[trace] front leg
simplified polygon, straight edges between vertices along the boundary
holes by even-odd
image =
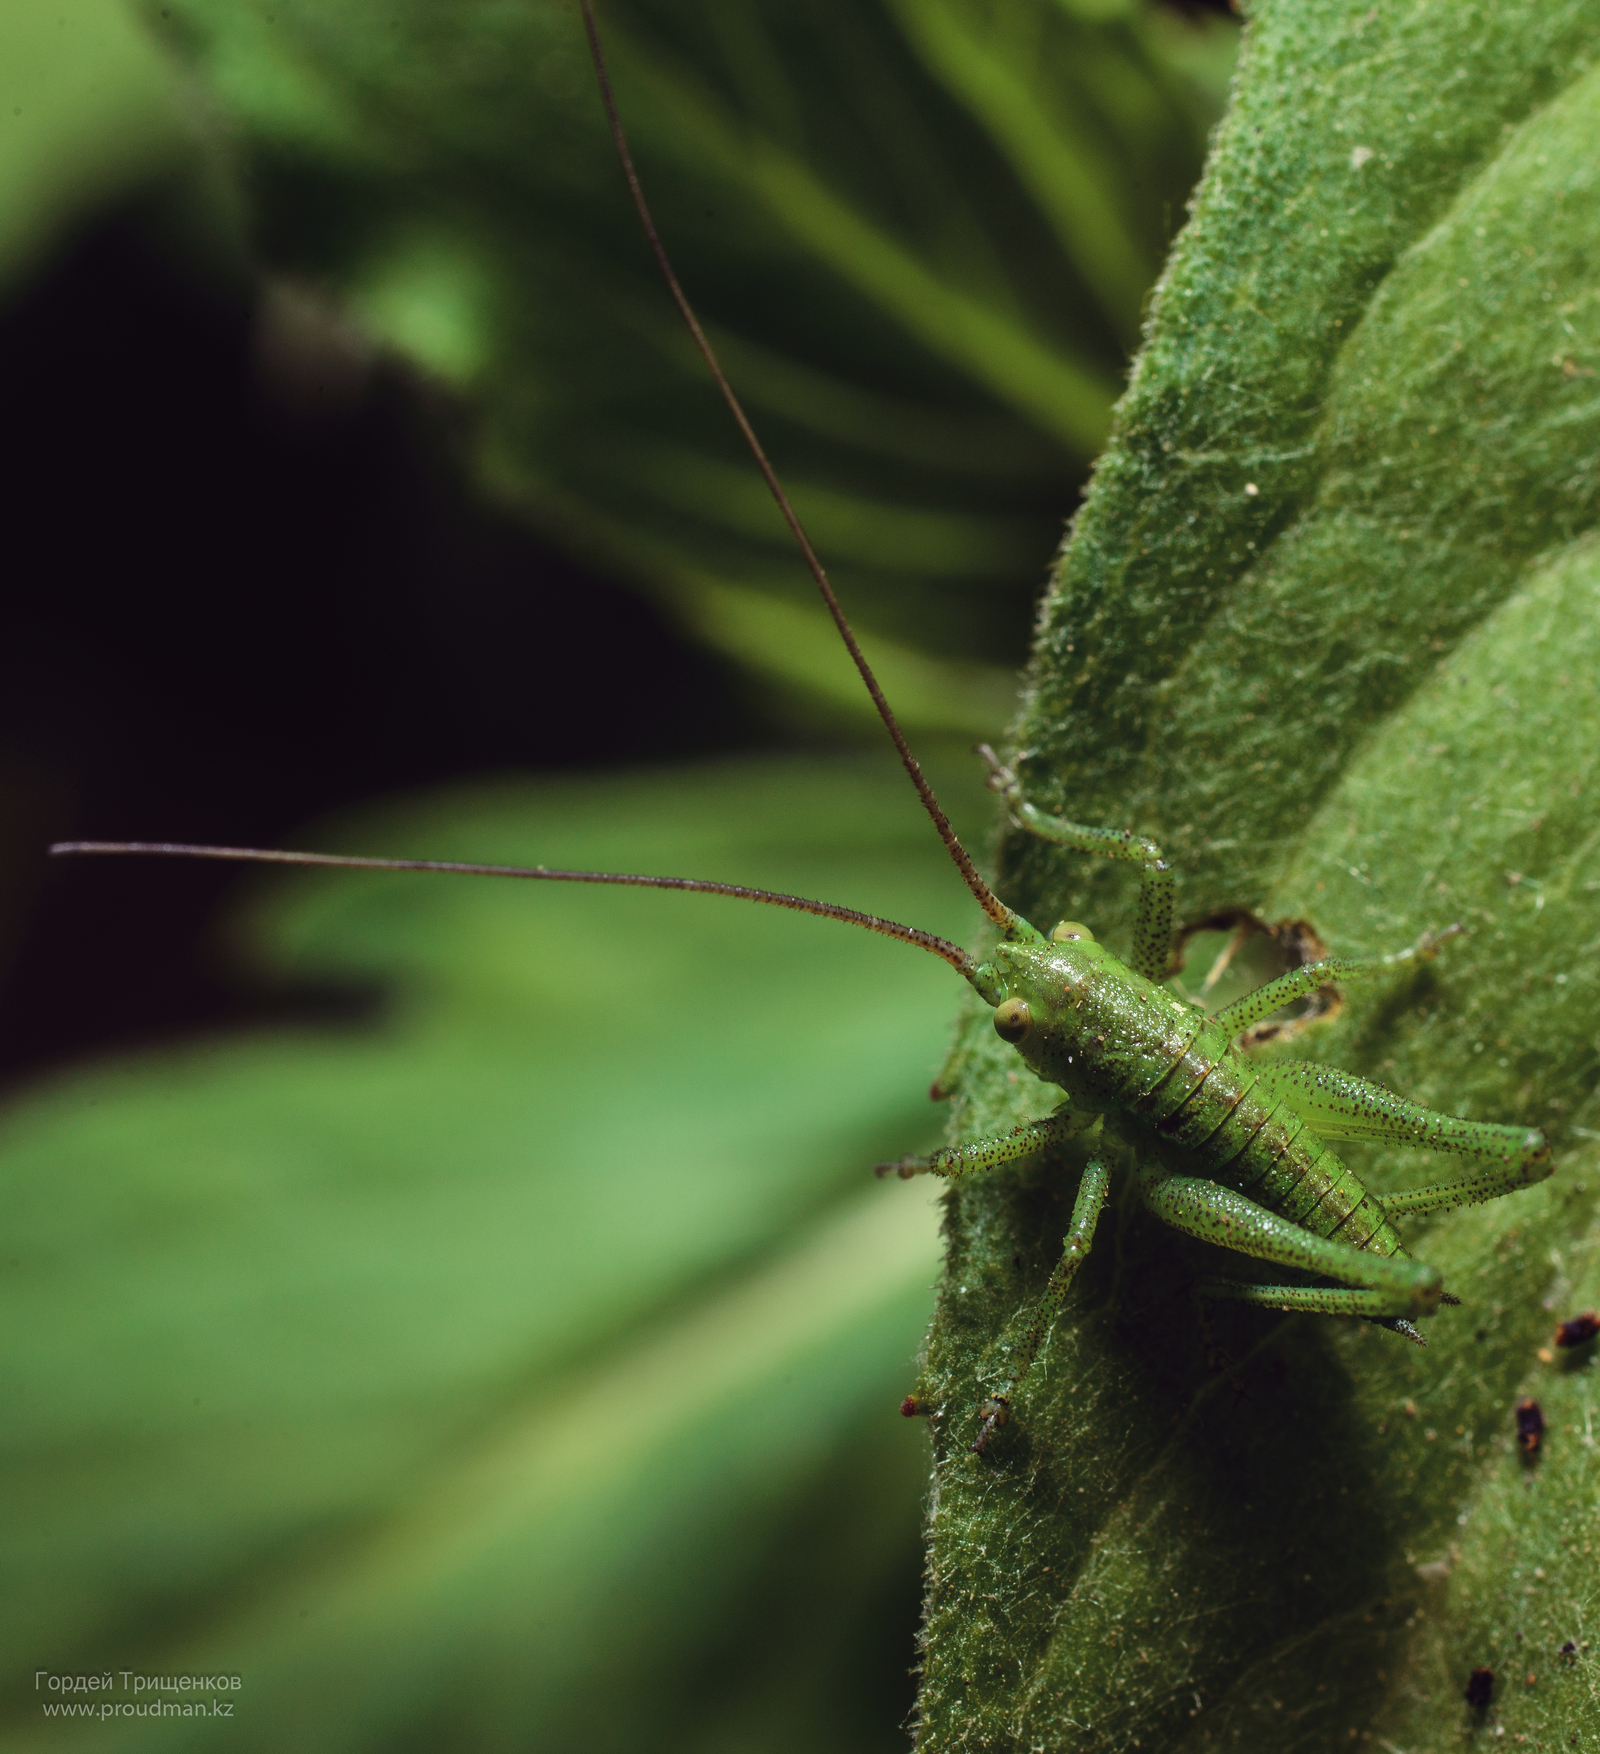
[[[874,1173],[881,1178],[893,1174],[905,1180],[920,1174],[935,1174],[955,1182],[1055,1148],[1091,1127],[1099,1116],[1075,1113],[1064,1105],[1046,1118],[1015,1127],[1010,1133],[957,1146],[942,1147],[934,1152],[876,1164]]]
[[[1024,799],[1014,772],[1003,766],[988,745],[978,745],[978,752],[989,768],[987,785],[1004,798],[1018,826],[1048,842],[1092,855],[1140,863],[1141,883],[1130,966],[1147,978],[1158,983],[1167,975],[1173,937],[1174,877],[1157,844],[1128,830],[1084,826],[1044,814]]]

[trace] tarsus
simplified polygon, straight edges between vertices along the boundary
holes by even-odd
[[[957,836],[912,751],[836,597],[826,573],[704,331],[678,279],[659,236],[641,186],[615,102],[592,0],[580,0],[586,33],[612,137],[646,239],[680,313],[714,379],[814,579],[850,655],[930,818],[968,887],[991,920],[1006,930],[1015,924],[1017,916],[991,893]]]

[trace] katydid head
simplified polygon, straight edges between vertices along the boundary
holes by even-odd
[[[1108,956],[1085,925],[1062,921],[1047,939],[1021,918],[987,960],[971,970],[967,978],[981,997],[995,1009],[994,1028],[1002,1040],[1021,1047],[1053,1013],[1053,1005],[1044,995],[1081,985],[1088,967]]]
[[[981,997],[995,1007],[994,1028],[1001,1039],[1018,1048],[1033,1065],[1046,1042],[1060,1035],[1083,1005],[1085,993],[1096,985],[1106,963],[1121,964],[1080,927],[1070,939],[1045,939],[1037,934],[1031,942],[1012,938],[998,945],[969,978]]]
[[[998,945],[967,978],[994,1010],[995,1033],[1016,1049],[1032,1070],[1088,1108],[1097,1106],[1108,1073],[1114,1075],[1124,1046],[1135,1053],[1147,1053],[1153,1041],[1161,1052],[1165,1034],[1150,1031],[1151,1021],[1170,1022],[1173,1031],[1192,1021],[1194,1014],[1169,993],[1139,975],[1077,922],[1062,922],[1047,939],[1037,934],[1031,942],[1012,937]]]

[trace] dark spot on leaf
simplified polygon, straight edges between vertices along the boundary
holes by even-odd
[[[1529,1398],[1518,1403],[1515,1409],[1517,1440],[1520,1449],[1529,1457],[1535,1457],[1540,1451],[1545,1424],[1542,1408],[1536,1400]]]

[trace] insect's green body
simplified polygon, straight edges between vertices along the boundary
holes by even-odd
[[[1171,874],[1157,846],[1135,835],[1051,818],[1027,803],[1014,776],[985,749],[992,780],[1021,826],[1059,846],[1140,863],[1143,879],[1131,966],[1096,941],[1087,927],[1063,921],[1048,938],[1007,909],[1003,937],[985,961],[962,971],[995,1013],[994,1027],[1039,1077],[1062,1090],[1068,1101],[1052,1116],[1003,1136],[879,1167],[906,1176],[929,1172],[955,1180],[1082,1140],[1114,1139],[1134,1166],[1141,1200],[1154,1215],[1178,1230],[1289,1271],[1282,1284],[1221,1277],[1202,1279],[1198,1291],[1283,1309],[1362,1316],[1424,1344],[1412,1321],[1451,1301],[1438,1270],[1407,1256],[1395,1219],[1497,1197],[1546,1178],[1551,1169],[1549,1146],[1539,1130],[1465,1120],[1424,1109],[1374,1083],[1317,1063],[1255,1062],[1235,1042],[1251,1024],[1332,980],[1355,981],[1433,954],[1439,939],[1428,937],[1407,952],[1363,961],[1333,960],[1301,966],[1208,1018],[1163,985],[1171,942]],[[1087,1252],[1109,1183],[1110,1156],[1096,1149],[1084,1169],[1060,1264],[1008,1360],[1007,1387],[983,1403],[976,1449],[1003,1423]],[[1374,1192],[1328,1147],[1331,1139],[1415,1145],[1468,1158],[1473,1167],[1444,1181],[1398,1194]]]
[[[1200,1175],[1235,1190],[1320,1238],[1334,1237],[1376,1255],[1395,1256],[1402,1241],[1377,1199],[1318,1137],[1285,1092],[1233,1047],[1228,1029],[1141,975],[1089,937],[1074,937],[1045,946],[1002,944],[993,955],[997,1003],[1020,998],[1029,1006],[1033,1024],[1016,1048],[1039,1077],[1063,1089],[1075,1110],[1117,1117],[1129,1143],[1181,1174]]]

